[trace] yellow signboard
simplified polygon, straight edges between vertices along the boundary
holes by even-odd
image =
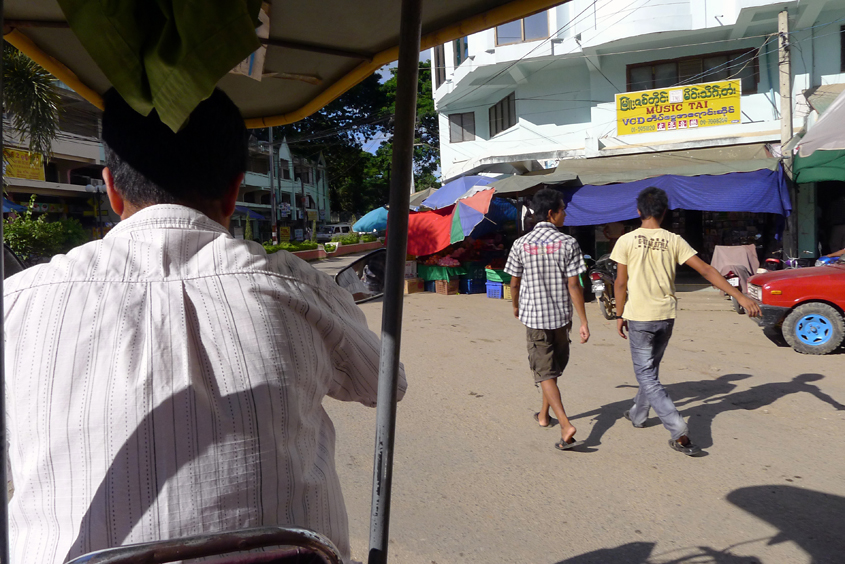
[[[45,173],[41,154],[22,150],[3,148],[4,160],[4,173],[5,177],[45,181]]]
[[[645,91],[616,94],[617,135],[624,135],[642,133],[671,131],[740,123],[740,99],[741,89],[739,80],[725,81]]]
[[[290,241],[290,227],[280,227],[279,230],[280,240],[283,241]]]
[[[307,214],[307,218],[309,221],[313,221],[318,220],[319,216],[318,211],[314,210],[308,210]]]

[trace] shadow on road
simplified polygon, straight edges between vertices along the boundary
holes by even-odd
[[[769,545],[790,541],[796,543],[799,547],[810,555],[812,564],[828,564],[841,563],[845,557],[845,537],[842,533],[842,520],[845,513],[845,498],[816,491],[781,485],[768,485],[742,488],[733,491],[726,497],[729,502],[776,527],[780,532],[768,541]]]
[[[754,410],[767,406],[788,395],[798,393],[809,393],[837,410],[845,411],[845,406],[810,383],[825,378],[820,374],[809,373],[799,375],[787,382],[777,382],[762,384],[740,392],[733,392],[737,385],[732,383],[749,378],[751,374],[726,374],[714,380],[707,379],[666,385],[666,389],[684,418],[688,419],[690,435],[700,447],[707,448],[713,445],[712,424],[717,414],[738,410]],[[573,420],[592,417],[594,424],[585,442],[587,447],[601,445],[601,438],[619,419],[625,424],[630,424],[623,416],[623,412],[631,406],[634,392],[631,399],[607,404],[597,409],[569,417]],[[659,420],[653,417],[646,422],[646,427],[659,424]],[[636,390],[637,386],[624,385],[617,388],[628,387]]]
[[[570,558],[559,562],[556,564],[649,564],[653,562],[650,557],[656,543],[648,542],[633,542],[613,548],[597,550]],[[685,555],[667,561],[664,554],[660,560],[661,564],[761,564],[761,560],[755,557],[742,556],[731,553],[731,547],[721,550],[703,546],[681,550]]]

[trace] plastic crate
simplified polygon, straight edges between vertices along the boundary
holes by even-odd
[[[503,296],[505,300],[512,300],[512,298],[511,289],[509,284],[503,284]]]
[[[466,278],[470,278],[476,280],[481,280],[482,284],[486,279],[486,273],[484,263],[475,261],[477,262],[471,262],[463,264],[467,271]],[[485,289],[481,289],[481,293],[483,293]]]
[[[486,285],[487,298],[502,299],[503,295],[503,284],[499,282],[489,282],[489,281],[485,283]]]
[[[459,283],[459,290],[461,294],[471,294],[486,293],[486,281],[472,278],[461,277]]]
[[[436,281],[432,280],[430,281],[425,281],[424,284],[424,291],[426,292],[430,292],[435,293],[436,291]]]

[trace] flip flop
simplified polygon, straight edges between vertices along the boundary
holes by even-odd
[[[562,439],[554,445],[556,449],[561,450],[569,450],[584,444],[584,440],[575,440],[570,443],[565,443]]]
[[[548,429],[556,425],[558,422],[557,420],[551,417],[549,417],[549,422],[546,426],[539,424],[539,412],[538,412],[534,414],[534,418],[535,420],[541,428]]]

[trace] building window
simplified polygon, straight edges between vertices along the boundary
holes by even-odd
[[[439,45],[434,48],[434,69],[435,89],[440,87],[440,86],[445,80],[446,71],[445,70],[445,50],[444,45]]]
[[[303,183],[308,184],[313,184],[312,170],[310,167],[303,165],[294,165],[294,177],[296,181],[302,180]]]
[[[515,109],[515,93],[511,93],[489,109],[490,136],[492,137],[501,132],[515,125],[517,121]]]
[[[628,65],[627,91],[635,91],[668,88],[673,86],[739,79],[741,83],[742,94],[756,94],[759,75],[757,49],[748,50],[719,53],[632,65]]]
[[[290,171],[290,164],[288,160],[284,159],[279,159],[279,165],[280,177],[286,180],[290,180],[291,176]]]
[[[267,156],[259,154],[257,155],[250,155],[248,162],[248,171],[259,174],[265,175],[269,174],[269,161]]]
[[[473,141],[475,138],[475,129],[474,112],[466,112],[468,113],[454,114],[449,115],[450,129],[450,143],[457,143],[467,141]]]
[[[497,26],[496,31],[496,44],[497,46],[544,39],[549,36],[548,23],[548,12],[544,11],[525,18]]]
[[[454,62],[456,69],[464,61],[469,57],[468,42],[468,37],[463,37],[453,41],[454,58]]]

